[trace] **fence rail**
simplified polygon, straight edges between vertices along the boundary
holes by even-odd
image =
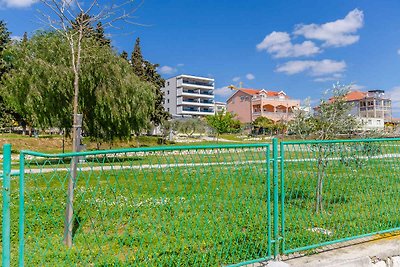
[[[279,141],[275,138],[272,144],[254,144],[141,148],[58,154],[46,154],[29,151],[20,152],[20,171],[11,171],[11,158],[5,146],[3,163],[2,266],[78,265],[123,266],[238,266],[269,259],[274,256],[307,250],[372,234],[400,230],[399,198],[400,188],[399,162],[400,152],[400,139],[376,139],[320,141]],[[74,189],[73,245],[70,249],[63,244],[64,224],[68,182],[70,178],[70,165],[72,157],[79,157],[78,173]]]
[[[269,144],[241,145],[153,148],[99,151],[52,155],[26,151],[21,153],[21,179],[11,179],[11,222],[17,222],[20,218],[19,241],[17,235],[11,235],[11,262],[15,264],[19,256],[19,266],[67,265],[134,266],[213,266],[233,264],[259,258],[268,258],[270,216],[268,212],[268,170]],[[62,243],[70,161],[77,155],[80,160],[74,193],[73,247],[69,249]],[[17,224],[11,223],[11,232],[18,233]]]

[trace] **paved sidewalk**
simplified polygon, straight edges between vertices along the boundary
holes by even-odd
[[[372,241],[365,242],[353,245],[349,245],[342,247],[333,249],[307,256],[290,257],[289,259],[283,261],[277,262],[270,261],[249,265],[246,267],[318,267],[355,267],[359,266],[364,267],[400,267],[400,235],[383,235],[379,236],[374,236]]]

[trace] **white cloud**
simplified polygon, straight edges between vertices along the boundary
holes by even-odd
[[[396,102],[400,104],[400,86],[395,86],[397,87],[394,87],[386,92],[386,94],[390,97],[393,102]]]
[[[250,80],[254,80],[255,78],[255,77],[252,73],[248,73],[246,76],[247,79]]]
[[[351,84],[350,87],[351,90],[358,91],[363,90],[367,87],[366,86],[357,84]]]
[[[397,53],[400,55],[400,49],[398,49]]]
[[[226,86],[224,87],[218,88],[214,90],[214,94],[218,96],[226,97],[231,95],[234,92],[231,89]]]
[[[163,67],[159,67],[158,70],[161,74],[172,74],[178,71],[177,70],[177,69],[173,67],[167,66],[161,66]]]
[[[234,77],[232,80],[233,82],[237,82],[240,81],[241,77]]]
[[[256,46],[259,51],[265,50],[276,58],[295,57],[306,56],[310,56],[321,52],[320,48],[315,45],[312,41],[305,41],[299,44],[293,44],[289,35],[287,32],[277,32],[275,31],[265,37],[263,41]]]
[[[289,75],[305,72],[312,76],[322,76],[337,73],[343,72],[346,68],[346,63],[343,61],[337,61],[327,59],[319,61],[290,61],[283,64],[277,67],[276,71],[285,73]]]
[[[16,41],[21,41],[23,38],[24,37],[18,36],[10,36],[11,40]]]
[[[342,79],[343,78],[343,74],[341,73],[334,73],[333,75],[325,77],[319,77],[314,79],[315,82],[321,82],[334,81],[338,81]]]
[[[400,86],[396,86],[391,89],[387,91],[386,90],[386,94],[392,101],[392,109],[394,117],[396,117],[400,116]]]
[[[32,5],[38,1],[36,0],[0,0],[0,6],[3,7],[8,7],[13,8],[11,7],[17,8],[21,8],[28,7]]]
[[[319,25],[318,24],[298,25],[295,28],[294,34],[303,36],[308,39],[314,39],[324,41],[323,46],[333,46],[337,47],[350,45],[358,41],[360,36],[355,34],[359,29],[363,27],[364,19],[364,15],[362,10],[355,9],[347,14],[345,18]]]
[[[178,65],[177,63],[177,67],[183,67],[185,65],[183,63],[179,63]]]
[[[322,82],[333,81],[337,81],[337,78],[333,77],[318,77],[320,78],[315,78],[314,81],[317,82]]]

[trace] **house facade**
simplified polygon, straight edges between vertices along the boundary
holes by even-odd
[[[227,101],[227,111],[235,114],[237,119],[243,123],[250,123],[259,117],[265,117],[270,119],[275,122],[291,121],[294,116],[293,110],[300,108],[300,100],[290,99],[284,91],[277,92],[273,91],[239,88],[235,92]]]
[[[363,128],[367,130],[383,130],[386,123],[392,122],[392,106],[391,99],[385,96],[384,90],[370,90],[366,92],[358,91],[353,91],[349,93],[345,96],[346,101],[353,105],[352,114],[359,118],[363,124]]]
[[[170,113],[173,118],[182,117],[213,115],[215,106],[214,101],[214,79],[204,77],[188,75],[180,75],[170,78],[165,81],[165,86],[161,89],[164,94],[164,101],[163,105],[166,111]]]

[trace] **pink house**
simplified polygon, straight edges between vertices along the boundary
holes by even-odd
[[[244,123],[249,123],[255,120],[256,118],[261,116],[269,118],[275,122],[286,121],[290,121],[293,117],[293,112],[295,109],[300,107],[300,100],[291,99],[282,91],[278,92],[272,91],[251,89],[243,88],[239,88],[227,101],[227,111],[235,114],[237,119]]]

